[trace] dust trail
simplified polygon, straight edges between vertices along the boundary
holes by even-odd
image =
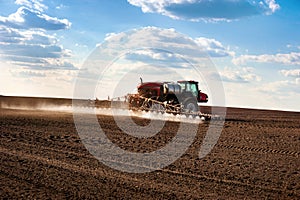
[[[120,116],[130,116],[156,120],[171,121],[177,122],[196,123],[201,123],[204,121],[198,117],[198,116],[194,118],[192,116],[188,117],[184,115],[176,115],[165,113],[164,114],[152,112],[140,111],[134,111],[126,109],[114,108],[97,108],[77,107],[73,110],[71,111],[78,113],[86,113],[99,115]]]
[[[188,117],[184,115],[176,115],[165,113],[164,114],[152,112],[140,111],[132,111],[127,109],[115,108],[105,108],[85,107],[81,107],[63,106],[44,104],[39,105],[35,106],[24,106],[20,105],[16,106],[17,105],[13,106],[3,105],[2,103],[1,107],[7,109],[31,110],[51,111],[56,112],[58,112],[79,113],[86,114],[91,114],[111,116],[121,116],[138,117],[142,118],[155,120],[172,121],[176,122],[195,123],[201,123],[204,121],[198,117],[198,116],[194,118],[191,116]]]
[[[28,110],[35,111],[33,110],[42,111],[53,111],[58,112],[56,111],[66,112],[70,112],[72,111],[72,107],[70,106],[60,106],[48,104],[41,104],[33,106],[19,105],[10,105],[3,103],[2,102],[0,108],[6,109],[23,110]]]
[[[149,119],[161,120],[166,121],[182,122],[191,123],[200,123],[204,121],[198,116],[194,118],[191,116],[188,117],[184,115],[175,115],[166,113],[162,114],[161,113],[149,112],[141,111],[139,112],[130,114],[132,115],[130,116],[135,116],[144,118]]]

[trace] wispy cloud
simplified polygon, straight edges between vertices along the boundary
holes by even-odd
[[[249,67],[237,68],[233,68],[225,67],[225,69],[219,72],[223,81],[228,82],[244,83],[257,82],[261,81],[262,79],[261,77],[254,73],[254,68]]]
[[[203,20],[208,21],[228,21],[245,17],[249,16],[265,14],[268,15],[273,13],[280,8],[279,4],[274,0],[267,0],[261,1],[255,0],[251,1],[239,0],[177,0],[163,0],[159,1],[153,0],[127,0],[130,4],[141,8],[144,13],[158,13],[170,17],[174,19],[179,19],[195,21]]]
[[[238,65],[239,64],[245,64],[248,62],[268,63],[275,63],[289,65],[300,65],[300,52],[289,52],[291,53],[281,54],[282,53],[275,54],[271,54],[253,55],[242,55],[233,59],[232,62]]]
[[[43,0],[16,0],[15,3],[15,4],[23,6],[27,6],[25,7],[36,10],[42,12],[45,10],[49,9],[48,8],[44,3],[43,5]]]
[[[24,71],[19,71],[18,75],[25,78],[30,77],[46,77],[46,73],[42,72],[38,72],[30,70],[25,70],[27,71],[22,70]]]
[[[59,10],[67,7],[63,4],[61,4],[55,7],[55,8]]]
[[[234,56],[235,54],[232,50],[231,52],[229,47],[227,47],[225,48],[222,43],[216,40],[216,39],[201,37],[197,38],[195,40],[197,44],[208,52],[211,57],[219,57]]]
[[[294,77],[298,78],[299,77],[300,79],[300,69],[294,69],[290,70],[280,70],[280,74],[284,75],[286,77]]]
[[[272,13],[273,13],[279,9],[280,9],[279,3],[278,5],[275,0],[265,0],[266,5],[268,6],[270,10],[269,9],[269,14]]]
[[[275,95],[279,95],[289,97],[294,95],[291,94],[300,94],[300,78],[298,78],[294,80],[288,80],[278,81],[266,83],[261,85],[262,86],[256,89],[261,92],[270,94],[274,96]]]

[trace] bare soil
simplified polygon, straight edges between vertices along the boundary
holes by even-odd
[[[128,199],[300,199],[300,113],[276,111],[228,108],[226,119],[221,136],[213,150],[203,159],[198,158],[199,149],[209,124],[205,123],[199,125],[198,133],[193,143],[181,158],[167,167],[149,173],[137,174],[121,172],[107,167],[92,156],[83,145],[77,133],[71,113],[61,112],[8,109],[1,108],[0,114],[0,198],[17,199],[15,198],[44,199],[94,198],[101,199],[113,198]],[[176,133],[178,126],[178,122],[167,122],[162,130],[155,136],[145,139],[138,139],[123,133],[117,126],[112,116],[98,116],[99,122],[109,138],[123,149],[134,152],[150,152],[162,147],[172,139]],[[147,119],[135,118],[136,123],[142,125],[148,123]],[[121,118],[126,121],[128,117]]]

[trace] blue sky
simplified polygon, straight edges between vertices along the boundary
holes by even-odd
[[[36,0],[0,0],[0,62],[1,70],[0,79],[1,85],[0,94],[5,95],[73,97],[74,85],[80,69],[84,68],[84,62],[95,49],[104,42],[108,46],[112,45],[112,36],[121,35],[126,36],[131,30],[147,30],[151,37],[156,34],[165,32],[173,34],[172,40],[178,42],[185,41],[183,35],[189,38],[208,54],[209,58],[216,68],[222,80],[226,97],[226,105],[231,106],[300,111],[300,10],[300,0],[254,0],[250,1],[244,0],[131,0],[84,0],[62,1],[52,0],[48,1]],[[141,57],[150,56],[149,52],[135,52],[119,59],[108,74],[113,78],[115,71],[128,69],[138,63],[145,68],[143,76],[157,80],[171,77],[164,76],[158,71],[153,75],[156,69],[144,60],[133,60]],[[111,94],[110,88],[103,85],[102,89],[92,97],[104,98]],[[151,52],[151,56],[164,56],[165,52],[161,51]],[[191,72],[187,77],[196,79]],[[203,91],[209,90],[209,86],[203,87]],[[213,91],[207,91],[212,96]],[[164,38],[166,43],[169,38]],[[114,81],[111,77],[108,81]]]

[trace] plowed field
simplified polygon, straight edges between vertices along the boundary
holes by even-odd
[[[63,112],[8,109],[2,108],[0,118],[0,194],[1,198],[13,199],[17,198],[42,199],[57,198],[61,199],[72,198],[96,198],[101,199],[108,198],[143,199],[284,199],[300,199],[300,113],[229,108],[221,136],[214,148],[205,158],[199,159],[198,154],[204,136],[208,127],[208,123],[200,123],[197,135],[192,144],[182,157],[172,164],[162,169],[142,174],[126,173],[109,168],[100,162],[88,152],[78,136],[74,123],[72,113]],[[176,133],[178,122],[167,122],[164,127],[157,135],[145,139],[141,139],[122,133],[111,116],[98,116],[103,129],[110,140],[125,150],[140,153],[153,151],[162,147],[169,142]],[[136,123],[142,125],[149,123],[149,119],[133,118]],[[124,115],[121,120],[129,120]]]

